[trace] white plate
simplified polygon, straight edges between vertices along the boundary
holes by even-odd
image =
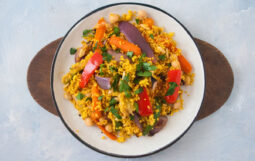
[[[110,155],[120,157],[138,157],[148,155],[159,151],[175,142],[177,140],[189,129],[198,113],[203,99],[205,87],[205,80],[203,64],[199,51],[191,35],[185,27],[172,16],[166,12],[158,8],[144,4],[132,3],[119,3],[105,6],[93,11],[82,18],[69,30],[60,44],[57,50],[53,61],[51,77],[51,85],[53,98],[58,112],[61,119],[70,132],[80,141],[91,148],[99,152]],[[183,89],[189,92],[190,96],[184,95],[184,109],[174,114],[174,116],[170,117],[168,122],[164,129],[152,137],[132,137],[122,144],[111,140],[110,139],[102,140],[101,137],[103,135],[97,127],[87,127],[72,104],[64,98],[63,84],[61,82],[61,77],[68,72],[69,68],[74,62],[74,56],[70,56],[69,49],[73,47],[81,46],[82,32],[83,30],[92,28],[97,22],[99,18],[104,17],[107,19],[110,13],[119,13],[117,14],[127,13],[128,10],[145,10],[155,21],[157,26],[164,27],[167,32],[175,32],[174,38],[177,42],[177,47],[181,49],[183,54],[191,63],[195,74],[194,85]],[[76,130],[80,130],[77,134]]]

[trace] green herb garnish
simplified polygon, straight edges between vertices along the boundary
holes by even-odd
[[[154,39],[154,37],[151,33],[149,36],[153,39]]]
[[[102,95],[98,97],[98,100],[102,100],[103,96],[104,95]]]
[[[139,19],[135,19],[136,23],[139,24],[140,22],[140,20]]]
[[[70,54],[72,55],[76,53],[77,49],[74,48],[70,48]]]
[[[169,87],[166,93],[166,96],[172,95],[174,93],[175,89],[178,85],[174,82],[169,82]]]
[[[91,49],[94,51],[97,49],[98,43],[99,42],[96,42],[94,47]]]
[[[130,91],[131,88],[130,88],[128,84],[129,80],[129,74],[127,74],[120,82],[119,91],[122,92],[126,92]],[[125,94],[126,96],[126,93]]]
[[[134,116],[132,115],[130,115],[130,120],[134,120]]]
[[[139,112],[139,110],[138,105],[135,101],[134,103],[135,109],[138,114]]]
[[[137,75],[143,77],[148,77],[152,76],[152,73],[149,71],[146,71],[142,72],[138,72]]]
[[[107,51],[106,46],[102,46],[104,47],[98,47],[100,48],[102,52],[106,52]]]
[[[132,50],[131,52],[130,50],[128,53],[127,51],[127,56],[130,58],[132,58],[133,54]]]
[[[111,98],[110,102],[109,103],[110,106],[113,106],[119,102],[114,98]]]
[[[141,87],[137,89],[134,93],[137,94],[141,94],[139,93],[143,92],[143,88]]]
[[[85,101],[92,101],[92,98],[91,97],[87,97]]]
[[[149,125],[147,125],[143,131],[144,132],[142,132],[144,136],[148,134],[150,131],[151,129],[152,131],[153,126]]]
[[[165,60],[166,56],[165,58],[165,55],[160,55],[157,57],[161,60]]]
[[[119,79],[120,81],[121,75],[117,74],[113,77],[113,83],[111,85],[111,89],[112,87],[114,91],[117,91],[118,89]]]
[[[103,56],[103,60],[108,61],[106,62],[110,62],[112,59],[112,55],[108,54],[107,52],[103,52],[102,55]]]
[[[83,94],[79,92],[77,96],[75,97],[79,100],[82,100],[84,98],[84,94]]]
[[[115,130],[118,131],[119,129],[119,127],[123,126],[122,122],[120,121],[116,121],[115,124]]]
[[[93,30],[91,29],[87,29],[83,31],[83,35],[85,38],[88,34],[92,33]]]
[[[112,66],[109,66],[110,71],[113,73],[114,71],[118,71],[116,70],[118,69]]]
[[[118,119],[122,119],[122,118],[118,113],[118,111],[113,107],[115,106],[111,106],[110,110],[114,116],[118,118]]]
[[[130,92],[126,91],[125,92],[125,96],[128,98],[132,97],[131,96]]]
[[[120,32],[120,29],[118,27],[114,27],[113,30],[114,32],[113,33],[117,36],[119,36]]]

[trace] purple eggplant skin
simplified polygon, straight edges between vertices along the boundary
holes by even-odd
[[[149,132],[149,136],[152,136],[158,132],[163,129],[163,128],[166,124],[168,120],[167,116],[160,116],[159,119],[154,126],[154,128]]]
[[[114,58],[114,60],[118,61],[116,62],[120,62],[121,55],[122,56],[123,56],[124,59],[127,59],[131,62],[130,58],[126,55],[121,53],[118,53],[112,50],[107,50],[107,53],[113,56]]]
[[[111,84],[110,81],[111,83],[111,78],[98,76],[96,74],[95,78],[99,86],[103,89],[110,89],[111,88]]]
[[[134,114],[134,121],[137,126],[140,130],[140,131],[144,131],[143,130],[142,126],[139,120],[139,116],[135,111]]]
[[[144,54],[145,53],[146,53],[147,57],[151,57],[154,64],[157,61],[153,51],[149,44],[142,35],[140,31],[133,25],[130,23],[126,21],[121,21],[119,24],[119,28],[120,30],[125,36],[128,40],[129,41],[139,46]]]

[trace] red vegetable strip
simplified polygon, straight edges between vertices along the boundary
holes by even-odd
[[[87,64],[86,64],[82,74],[80,84],[79,83],[80,87],[80,88],[84,88],[88,82],[90,78],[94,73],[95,71],[100,65],[103,61],[103,59],[102,55],[97,52],[95,52],[95,53],[90,59]]]
[[[191,65],[183,55],[179,55],[181,56],[178,56],[178,59],[180,63],[181,67],[181,68],[184,72],[188,74],[189,73],[192,71],[192,66]]]
[[[167,103],[171,103],[171,104],[176,102],[178,96],[178,92],[180,87],[179,87],[181,80],[181,70],[170,70],[172,71],[168,71],[167,80],[168,84],[170,82],[174,82],[178,85],[175,89],[173,94],[168,96],[165,96],[165,98],[167,102]],[[169,84],[168,87],[169,89]]]
[[[142,116],[148,116],[152,114],[153,114],[153,112],[152,108],[146,88],[144,87],[142,92],[139,94],[140,100],[138,100],[138,101],[139,113]]]

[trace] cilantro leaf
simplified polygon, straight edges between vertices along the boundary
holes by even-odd
[[[102,46],[104,47],[98,47],[100,48],[102,52],[106,52],[107,51],[106,46]]]
[[[94,51],[97,49],[98,43],[99,42],[96,42],[94,47],[91,49]]]
[[[117,91],[118,90],[118,86],[119,82],[121,76],[118,74],[116,74],[113,78],[113,83],[111,85],[111,89],[112,87],[114,91]]]
[[[117,100],[115,98],[111,98],[110,102],[109,103],[110,106],[112,106],[116,104],[117,104]]]
[[[137,75],[140,76],[144,77],[148,77],[152,76],[152,73],[149,71],[145,71],[143,72],[138,72]]]
[[[149,68],[150,71],[153,71],[157,69],[158,68],[154,65],[151,65]]]
[[[154,37],[151,33],[149,36],[153,39],[154,39]]]
[[[132,50],[131,52],[130,50],[128,53],[127,51],[127,56],[130,58],[132,58],[133,54]]]
[[[161,60],[165,60],[166,56],[165,58],[165,55],[160,55],[157,57]]]
[[[92,98],[90,97],[88,97],[87,96],[86,101],[92,101]]]
[[[122,119],[122,118],[118,113],[118,111],[113,107],[115,106],[111,106],[110,110],[114,116],[118,118],[118,119]]]
[[[139,93],[143,92],[143,88],[141,87],[137,89],[134,93],[137,94],[141,94]]]
[[[132,97],[131,96],[130,92],[125,91],[125,96],[128,98]]]
[[[174,93],[175,89],[178,85],[174,82],[169,82],[169,87],[166,93],[166,96],[172,95]]]
[[[147,125],[143,131],[144,132],[142,132],[144,136],[148,134],[150,131],[150,129],[151,131],[153,127],[151,125]]]
[[[77,49],[75,48],[70,48],[70,54],[72,55],[76,53]]]
[[[139,24],[140,22],[140,20],[139,19],[135,19],[136,23]]]
[[[112,59],[112,55],[108,54],[107,52],[103,52],[102,55],[103,56],[103,60],[108,61],[106,62],[110,62]]]
[[[110,71],[113,73],[114,71],[118,71],[117,70],[115,67],[111,66],[109,66]]]
[[[98,100],[102,100],[103,96],[104,95],[102,95],[98,97]]]
[[[75,97],[79,100],[82,100],[84,98],[84,94],[83,94],[79,92],[77,96]]]
[[[83,36],[85,37],[93,31],[92,29],[87,29],[83,31]]]
[[[118,131],[119,129],[119,127],[123,126],[122,122],[120,121],[116,121],[115,124],[115,130]]]
[[[117,36],[121,35],[120,34],[120,29],[118,27],[114,27],[113,29],[113,33]]]
[[[139,112],[139,108],[137,103],[135,101],[134,103],[135,109],[138,114]]]

